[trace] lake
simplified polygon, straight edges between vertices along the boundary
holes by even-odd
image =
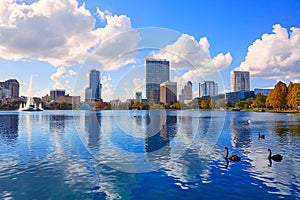
[[[123,111],[113,110],[111,111],[84,111],[0,112],[0,199],[7,199],[279,199],[300,199],[300,116],[289,116],[285,113],[249,112],[205,111],[188,110],[184,111]],[[273,154],[282,154],[284,159],[280,162],[270,162],[268,158],[268,148],[272,150]],[[229,148],[229,153],[240,156],[241,162],[226,161],[225,156],[225,147]],[[265,135],[265,139],[258,139],[258,133]]]

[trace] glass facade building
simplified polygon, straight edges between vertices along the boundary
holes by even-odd
[[[102,86],[100,82],[100,71],[93,69],[95,70],[91,70],[89,76],[89,86],[90,87],[86,88],[86,96],[85,94],[86,101],[96,101],[101,99],[101,90]]]
[[[248,99],[249,98],[253,98],[255,97],[254,92],[255,91],[238,91],[236,92],[230,92],[225,94],[225,99],[228,100],[232,107],[233,106],[237,103],[237,102]]]
[[[10,92],[8,93],[7,91],[3,92],[3,94],[5,93],[6,98],[12,99],[16,99],[19,98],[20,86],[19,82],[15,79],[10,79],[4,82],[0,82],[0,88],[8,89]]]
[[[57,89],[55,90],[50,90],[50,100],[56,100],[57,97],[64,97],[65,95],[65,90]]]
[[[164,82],[169,81],[170,72],[169,67],[169,61],[164,59],[159,59],[147,58],[146,61],[146,95],[147,99],[151,102],[159,102],[160,100],[160,84]]]

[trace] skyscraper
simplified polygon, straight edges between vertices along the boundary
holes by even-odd
[[[85,94],[86,101],[97,101],[101,99],[101,92],[102,86],[100,82],[100,71],[93,69],[95,70],[91,70],[90,73],[89,87],[87,88],[86,89],[86,96]]]
[[[199,97],[208,96],[214,96],[218,95],[218,84],[213,81],[205,81],[201,83],[199,83]]]
[[[241,91],[250,91],[250,72],[248,71],[231,71],[231,90],[232,92]]]
[[[8,98],[17,99],[19,97],[19,93],[20,89],[19,82],[15,79],[10,79],[6,81],[1,83],[0,86],[1,87],[8,89],[9,89],[11,94],[10,95]]]
[[[160,84],[160,102],[166,103],[169,102],[177,102],[177,84],[176,82],[172,82],[168,81]]]
[[[142,92],[141,91],[137,91],[135,94],[135,101],[138,102],[142,102]]]
[[[160,100],[160,84],[164,82],[169,81],[169,61],[164,59],[159,59],[147,58],[146,61],[146,95],[147,99],[151,102],[159,102]]]
[[[186,100],[192,100],[193,94],[192,86],[192,82],[190,81],[187,82],[187,83],[181,91],[179,96],[179,100],[180,102],[184,102]]]

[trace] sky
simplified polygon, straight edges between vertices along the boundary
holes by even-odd
[[[300,83],[300,0],[259,0],[195,1],[147,0],[143,1],[133,0],[122,1],[116,0],[1,0],[0,5],[0,82],[11,78],[19,80],[21,87],[21,95],[28,96],[28,83],[32,74],[33,78],[33,96],[41,97],[47,95],[51,89],[64,89],[71,95],[81,95],[84,101],[84,90],[88,85],[88,74],[91,69],[97,69],[101,71],[102,97],[107,101],[118,98],[124,100],[134,97],[135,91],[142,91],[145,98],[145,77],[144,66],[145,58],[152,57],[170,60],[171,74],[170,80],[178,82],[178,92],[189,81],[193,82],[194,97],[198,96],[198,83],[207,80],[212,80],[218,82],[220,94],[230,91],[230,70],[243,70],[250,71],[251,79],[251,88],[271,88],[280,80],[288,84],[291,81]]]

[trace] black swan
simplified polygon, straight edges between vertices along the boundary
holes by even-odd
[[[229,157],[229,154],[228,147],[225,147],[226,151],[226,155],[225,158],[233,161],[240,161],[241,160],[239,156],[235,155],[230,155]]]
[[[283,156],[279,154],[273,155],[272,154],[271,149],[268,149],[269,153],[268,159],[270,160],[271,159],[277,162],[280,162],[283,158]]]
[[[265,139],[265,135],[261,135],[259,131],[258,135],[258,139]]]

